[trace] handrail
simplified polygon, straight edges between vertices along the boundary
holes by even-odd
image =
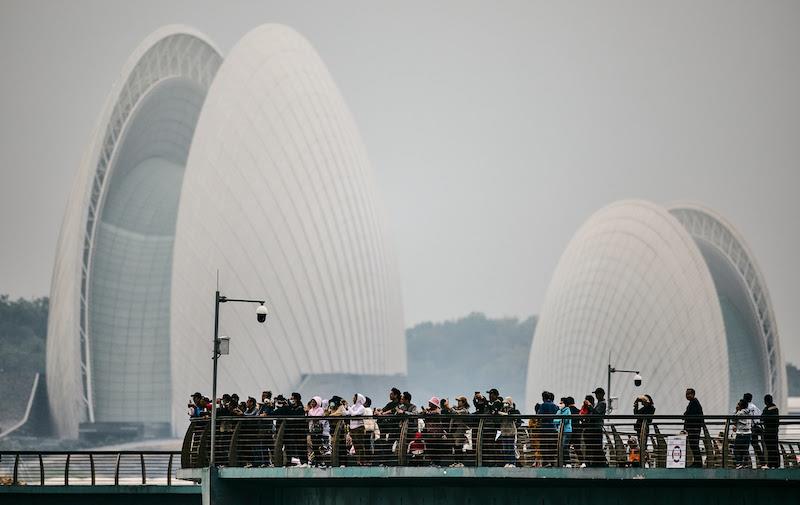
[[[138,484],[145,485],[160,484],[173,485],[173,474],[177,469],[174,464],[175,458],[179,455],[178,451],[130,451],[88,450],[68,451],[0,450],[0,479],[7,479],[13,485],[89,485],[94,486],[106,483],[115,485],[126,484]]]
[[[226,455],[223,447],[218,447],[218,464],[225,466],[290,466],[298,464],[312,464],[326,466],[368,465],[505,466],[565,466],[577,461],[580,466],[653,467],[666,465],[669,437],[688,436],[686,464],[699,459],[704,468],[725,467],[728,463],[733,425],[746,419],[762,420],[761,416],[710,415],[698,416],[644,415],[626,414],[605,416],[549,415],[402,414],[390,416],[227,416],[218,418],[225,437],[218,437],[229,448]],[[777,449],[769,445],[773,455],[779,453],[777,465],[800,467],[786,455],[795,450],[800,453],[800,414],[769,418],[780,427]],[[197,439],[208,440],[209,422],[207,418],[191,419],[181,459],[183,467],[199,468],[208,465],[202,456],[205,445],[194,443]],[[329,421],[331,433],[315,434],[309,431],[310,420]],[[374,419],[381,434],[367,431],[356,420]],[[565,423],[540,422],[571,418],[572,431],[566,444]],[[785,430],[786,426],[797,426],[797,441]],[[264,446],[269,446],[270,460],[264,460]],[[693,435],[693,426],[697,428],[698,435]]]

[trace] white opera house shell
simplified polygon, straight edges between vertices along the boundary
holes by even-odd
[[[387,227],[366,153],[353,119],[323,62],[308,42],[289,27],[265,24],[244,36],[225,58],[205,36],[184,26],[165,27],[148,37],[130,58],[111,93],[74,182],[60,233],[51,290],[47,356],[48,395],[58,435],[74,438],[81,426],[136,423],[158,434],[183,431],[189,397],[197,389],[210,397],[215,288],[228,297],[266,299],[270,314],[266,324],[257,324],[254,305],[222,304],[219,333],[231,338],[231,353],[220,360],[219,391],[256,395],[263,389],[285,392],[309,373],[405,374],[406,358],[400,288]]]
[[[553,391],[558,396],[573,396],[578,403],[598,386],[606,389],[609,354],[612,368],[641,371],[643,386],[635,387],[632,374],[612,374],[611,395],[617,397],[615,414],[631,414],[635,396],[651,394],[658,414],[682,414],[686,405],[685,388],[694,387],[707,415],[731,413],[744,392],[752,392],[756,403],[761,405],[764,393],[772,393],[781,409],[786,403],[786,377],[774,315],[764,279],[739,232],[712,210],[691,204],[679,204],[667,208],[645,201],[620,201],[597,211],[577,232],[560,259],[548,289],[532,345],[526,389],[526,408],[541,400],[541,390]]]

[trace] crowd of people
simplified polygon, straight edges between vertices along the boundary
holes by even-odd
[[[274,418],[286,417],[283,440],[283,461],[274,462],[277,423],[269,423],[267,429],[259,431],[255,455],[249,465],[269,466],[273,464],[322,466],[330,462],[334,435],[331,417],[350,417],[344,425],[343,443],[339,444],[340,457],[351,458],[356,465],[391,464],[397,451],[406,451],[408,465],[461,466],[478,443],[482,443],[484,464],[502,466],[557,466],[603,467],[608,465],[603,443],[605,416],[608,410],[604,389],[599,387],[583,398],[580,408],[572,396],[564,396],[556,404],[554,393],[542,391],[542,401],[534,406],[536,417],[524,419],[511,396],[503,398],[496,388],[474,393],[470,402],[466,396],[457,396],[452,404],[447,398],[432,396],[422,408],[415,405],[409,392],[392,387],[387,403],[381,408],[373,407],[371,398],[356,393],[350,402],[340,396],[324,399],[316,395],[304,404],[300,393],[273,396],[271,391],[262,391],[260,401],[250,396],[244,401],[236,394],[225,394],[217,400],[217,416],[269,417]],[[732,430],[736,468],[753,468],[749,450],[752,445],[757,467],[776,468],[780,466],[778,447],[778,408],[769,394],[764,397],[764,409],[759,409],[752,401],[752,394],[746,393],[738,403]],[[656,412],[653,398],[646,394],[636,398],[631,412],[636,416],[632,431],[628,436],[625,465],[630,466],[646,466],[639,443],[646,449],[652,418]],[[685,434],[689,453],[688,466],[703,467],[700,440],[704,424],[702,406],[690,387],[684,394],[688,403],[683,416]],[[211,416],[211,400],[196,391],[188,407],[190,418]],[[406,438],[405,447],[400,447],[402,423],[398,423],[398,416],[413,415],[416,421]],[[487,415],[481,426],[485,434],[479,442],[477,418],[461,419],[457,417],[468,414]]]

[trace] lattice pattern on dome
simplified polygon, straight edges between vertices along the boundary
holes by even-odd
[[[706,209],[680,206],[669,210],[694,237],[700,238],[711,244],[728,259],[738,272],[747,287],[749,296],[755,309],[755,313],[759,320],[760,336],[763,340],[767,351],[767,360],[770,390],[777,400],[785,397],[783,362],[781,355],[777,328],[770,298],[763,277],[748,250],[732,227]]]
[[[145,51],[130,73],[122,86],[106,127],[96,163],[88,202],[83,247],[80,289],[80,319],[81,373],[83,385],[83,399],[88,409],[90,421],[94,418],[90,376],[91,372],[89,355],[88,332],[89,321],[88,310],[89,275],[98,220],[104,194],[107,189],[107,175],[119,146],[119,141],[136,106],[156,84],[169,79],[185,79],[196,84],[202,89],[207,90],[211,83],[222,60],[216,50],[203,40],[191,34],[177,33],[162,38]]]

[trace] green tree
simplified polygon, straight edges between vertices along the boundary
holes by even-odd
[[[791,363],[787,363],[786,368],[788,388],[788,396],[800,396],[800,369]]]
[[[0,295],[0,371],[5,373],[28,372],[44,372],[48,310],[49,303],[46,297],[29,300],[21,298],[15,301],[10,300],[9,295]]]
[[[408,368],[408,383],[410,390],[420,395],[418,403],[423,404],[429,396],[446,396],[452,400],[456,394],[463,394],[471,399],[473,391],[485,391],[492,387],[498,388],[503,396],[512,396],[517,404],[522,407],[528,367],[528,359],[536,322],[535,315],[521,321],[516,318],[491,319],[480,313],[475,312],[456,320],[437,323],[427,322],[419,324],[407,330]]]

